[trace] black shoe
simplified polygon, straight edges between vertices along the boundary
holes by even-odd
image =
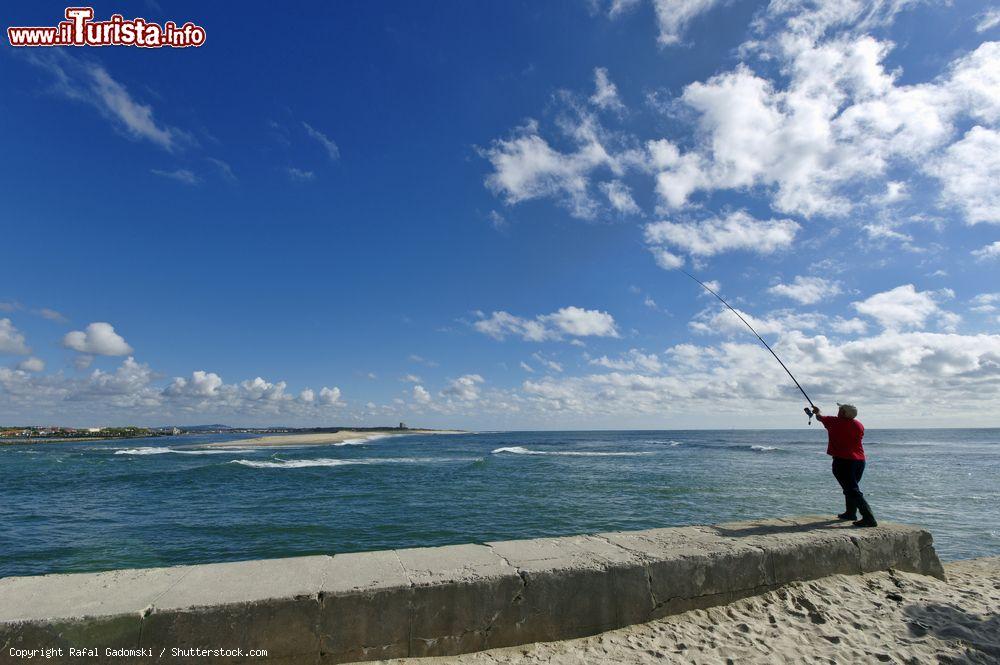
[[[846,521],[853,521],[857,519],[856,511],[850,513],[846,512],[837,515],[838,519]]]
[[[876,527],[878,524],[870,507],[866,500],[863,496],[860,496],[855,499],[855,504],[863,519],[853,522],[853,527]]]

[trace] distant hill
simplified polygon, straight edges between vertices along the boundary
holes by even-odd
[[[234,428],[223,424],[207,424],[205,425],[179,425],[175,426],[184,431],[208,431],[229,430]],[[174,427],[174,425],[169,425],[164,428],[169,428]]]

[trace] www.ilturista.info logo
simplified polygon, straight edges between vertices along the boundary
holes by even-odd
[[[174,48],[199,47],[205,43],[206,33],[204,28],[189,21],[178,27],[174,21],[168,21],[162,25],[137,18],[126,20],[119,14],[113,14],[108,21],[93,21],[94,11],[92,7],[68,7],[65,11],[65,21],[60,21],[56,27],[8,27],[7,31],[10,44],[15,47],[96,46],[132,46],[146,48],[170,47]]]

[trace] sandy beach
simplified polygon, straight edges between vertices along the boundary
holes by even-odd
[[[954,562],[944,565],[949,581],[894,571],[855,576],[839,575],[815,581],[795,583],[769,593],[711,609],[694,611],[577,640],[535,644],[445,658],[392,660],[386,663],[489,664],[664,663],[789,663],[793,662],[1000,663],[1000,556]]]
[[[390,429],[386,430],[343,430],[335,432],[321,433],[272,435],[206,444],[198,447],[235,448],[302,446],[315,446],[358,442],[391,436],[401,436],[425,434],[460,434],[465,432],[457,430],[405,430]]]

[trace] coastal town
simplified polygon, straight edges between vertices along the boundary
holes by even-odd
[[[136,438],[158,436],[178,435],[183,432],[177,427],[163,428],[149,428],[129,426],[123,427],[92,427],[82,428],[51,426],[0,426],[0,441],[7,440],[19,441],[32,440],[74,440],[81,439]]]

